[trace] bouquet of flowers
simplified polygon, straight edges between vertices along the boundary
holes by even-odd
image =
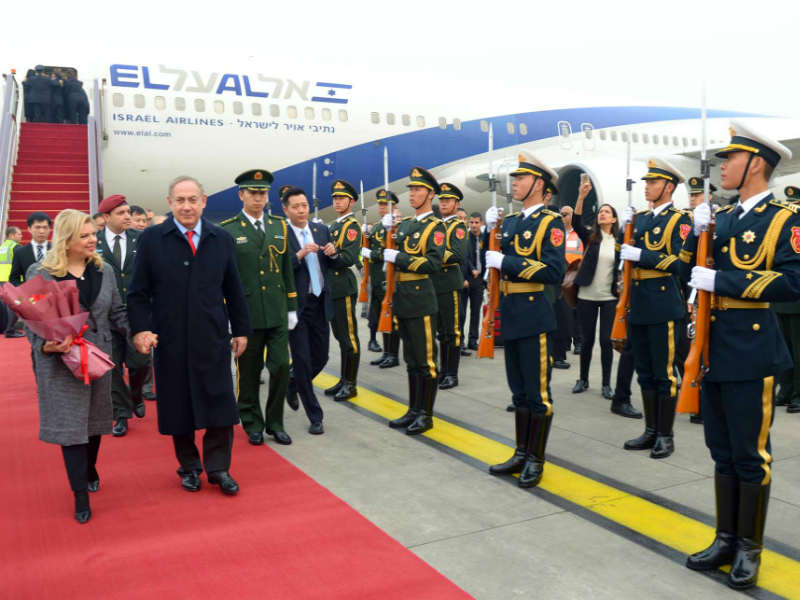
[[[36,335],[46,340],[61,341],[72,335],[72,341],[69,350],[61,355],[63,361],[76,378],[83,380],[87,386],[91,380],[97,379],[114,367],[114,362],[96,346],[82,337],[88,327],[86,323],[89,313],[80,308],[78,289],[74,280],[57,281],[47,280],[39,275],[17,287],[7,282],[0,287],[0,300],[23,320],[26,326]]]

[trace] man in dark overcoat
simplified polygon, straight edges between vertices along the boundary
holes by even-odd
[[[168,200],[173,215],[163,223],[149,228],[140,235],[132,280],[127,299],[130,323],[136,349],[145,354],[155,347],[154,362],[158,394],[157,409],[160,434],[172,435],[183,487],[189,491],[200,490],[199,475],[205,466],[209,482],[220,486],[225,494],[236,494],[239,486],[229,473],[234,426],[239,420],[231,373],[231,348],[237,359],[244,350],[251,329],[248,308],[237,270],[234,241],[228,232],[202,217],[207,197],[198,181],[189,177],[179,177],[170,184]],[[205,428],[202,465],[194,440],[194,431]]]

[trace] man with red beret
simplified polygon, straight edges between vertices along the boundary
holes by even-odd
[[[112,431],[113,436],[121,437],[127,433],[127,422],[134,414],[141,419],[145,413],[145,406],[143,398],[143,387],[150,369],[149,355],[141,355],[118,333],[112,331],[112,358],[115,364],[112,374],[112,401],[115,422]],[[101,254],[105,261],[113,270],[123,305],[127,305],[127,292],[133,269],[139,232],[132,228],[130,208],[124,195],[116,194],[103,199],[97,211],[105,216],[106,227],[98,233],[97,252]],[[128,368],[129,386],[124,379],[124,367]]]

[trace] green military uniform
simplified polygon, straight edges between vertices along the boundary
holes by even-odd
[[[386,230],[380,220],[372,228],[369,238],[370,257],[369,262],[370,289],[369,324],[370,330],[377,329],[380,318],[381,307],[385,293],[385,278],[383,252],[386,246]],[[389,368],[399,365],[398,356],[400,338],[395,321],[392,333],[383,333],[383,354],[369,364],[377,365],[381,368]],[[399,199],[393,192],[380,189],[376,194],[376,200],[378,204],[390,204],[389,212],[393,211]]]
[[[8,282],[12,267],[14,250],[18,243],[10,239],[6,239],[0,247],[0,284]],[[10,337],[14,337],[13,329],[17,319],[15,314],[0,303],[0,311],[6,311],[8,319],[2,321],[5,325],[5,332]],[[16,335],[22,336],[21,333]]]
[[[776,302],[771,305],[778,317],[782,332],[787,345],[792,356],[793,366],[782,373],[779,379],[779,391],[776,396],[775,405],[780,406],[787,405],[787,412],[794,413],[800,412],[800,300],[792,302]],[[800,205],[800,188],[793,186],[787,186],[784,191],[787,201]]]
[[[440,270],[444,253],[445,229],[441,221],[430,212],[421,217],[415,216],[404,218],[397,227],[397,253],[394,258],[396,282],[393,304],[394,317],[398,320],[399,334],[402,339],[409,380],[409,409],[403,417],[390,422],[391,427],[407,427],[407,433],[411,435],[422,433],[432,427],[432,414],[438,383],[437,379],[435,335],[438,310],[435,288],[431,276]],[[439,190],[439,185],[433,176],[422,167],[415,167],[411,170],[409,187],[422,186],[436,194]]]
[[[448,389],[458,385],[458,371],[461,347],[461,312],[462,292],[464,288],[464,276],[461,267],[467,253],[467,227],[455,214],[443,220],[445,231],[445,246],[441,270],[432,276],[438,304],[438,337],[440,345],[440,360],[439,389]],[[460,202],[463,198],[462,192],[453,184],[443,182],[440,187],[439,198],[453,198]]]
[[[331,238],[339,253],[341,266],[329,272],[334,312],[332,323],[332,331],[340,346],[341,360],[341,375],[338,383],[324,391],[326,395],[332,395],[336,401],[344,401],[357,395],[356,385],[360,356],[360,347],[355,310],[359,288],[351,267],[359,262],[362,239],[361,226],[351,213],[337,219],[330,227]],[[332,197],[340,196],[349,198],[352,203],[358,199],[358,193],[352,185],[343,180],[335,180],[331,187]]]
[[[283,410],[289,379],[288,313],[297,310],[298,305],[288,240],[288,227],[285,218],[273,215],[262,215],[257,219],[241,212],[234,217],[221,222],[221,226],[234,238],[239,274],[247,300],[253,332],[248,336],[246,351],[237,359],[237,395],[242,427],[250,434],[284,432]],[[252,170],[244,173],[235,179],[239,187],[257,190],[268,189],[273,177],[267,170]],[[265,415],[262,414],[259,396],[260,375],[264,365],[266,348],[266,366],[270,375]]]

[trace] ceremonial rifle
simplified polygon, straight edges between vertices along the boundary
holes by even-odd
[[[488,289],[488,301],[481,328],[481,335],[477,353],[477,358],[494,358],[495,316],[499,301],[499,291],[500,271],[495,268],[489,268]],[[493,148],[493,128],[490,122],[488,147],[489,155],[489,189],[491,193],[492,206],[497,208],[496,183],[491,155]],[[489,233],[489,239],[488,250],[500,252],[502,218],[498,218],[496,225]]]
[[[621,267],[623,274],[619,296],[610,337],[615,350],[621,352],[627,338],[627,327],[628,315],[630,308],[631,288],[633,268],[632,261],[622,261]],[[627,148],[626,190],[628,195],[628,207],[633,207],[632,193],[633,181],[630,176],[631,160],[631,148],[630,141],[628,141]],[[623,239],[623,244],[631,244],[636,217],[634,213],[630,222],[626,224]]]
[[[684,371],[676,411],[680,413],[699,413],[699,403],[700,383],[709,369],[708,359],[709,352],[711,293],[706,291],[694,289],[691,293],[688,303],[693,305],[696,297],[696,306],[687,329],[688,337],[692,340],[689,353],[684,364]],[[710,182],[710,169],[706,154],[706,100],[704,87],[703,91],[701,115],[702,128],[701,165],[701,175],[703,179],[704,201],[711,211]],[[713,269],[713,236],[714,222],[712,213],[712,221],[700,234],[697,245],[696,258],[696,265]]]
[[[318,212],[319,206],[319,201],[317,195],[317,165],[315,161],[313,164],[312,191],[312,200],[314,208],[314,222],[319,222]]]
[[[369,281],[369,266],[370,262],[368,258],[363,258],[363,268],[361,286],[358,301],[364,303],[369,301],[368,285]],[[365,205],[363,179],[360,182],[360,190],[361,208],[363,224],[362,229],[362,248],[369,248],[369,237],[367,234],[367,210]]]
[[[393,329],[393,297],[395,289],[395,267],[394,263],[384,262],[385,268],[385,294],[382,302],[378,330],[383,333],[392,333]],[[389,201],[389,214],[392,215],[392,227],[386,229],[385,236],[385,245],[386,249],[395,249],[395,236],[396,226],[394,223],[394,212]],[[384,147],[384,188],[388,202],[389,198],[388,148]]]

